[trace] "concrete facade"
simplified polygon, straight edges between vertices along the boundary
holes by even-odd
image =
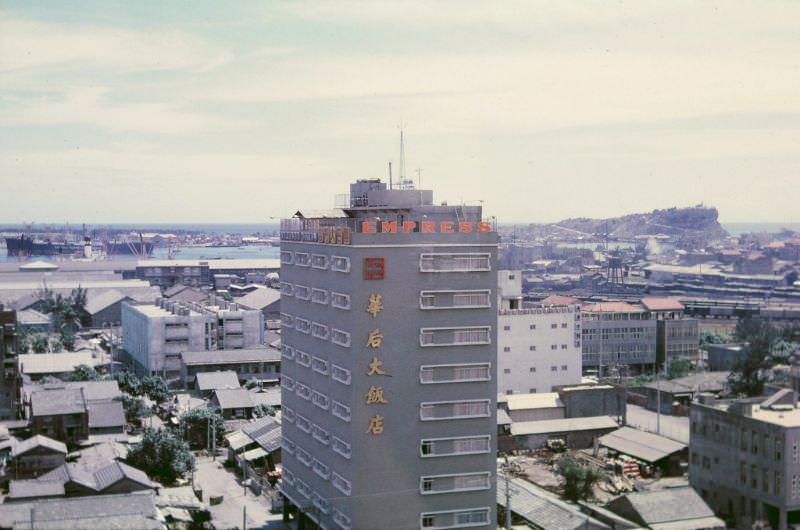
[[[159,299],[156,304],[136,305],[127,303],[123,305],[122,317],[123,335],[123,348],[134,363],[137,371],[152,374],[162,374],[169,378],[181,377],[180,354],[185,351],[196,351],[251,348],[262,344],[264,339],[264,326],[263,315],[258,311],[241,309],[237,305],[222,302],[217,306],[202,306],[198,304],[182,304]]]
[[[503,271],[498,272],[498,389],[501,394],[523,394],[539,392],[551,392],[555,387],[580,383],[582,370],[581,335],[581,313],[579,303],[561,306],[540,304],[522,307],[521,271]]]
[[[495,367],[497,314],[490,301],[497,286],[496,266],[497,236],[486,223],[479,231],[480,207],[434,206],[415,190],[387,190],[378,181],[380,195],[356,194],[350,203],[364,206],[332,213],[331,217],[304,218],[302,213],[282,224],[282,320],[283,492],[288,501],[325,528],[362,529],[456,528],[466,526],[488,529],[495,528],[496,380],[492,373]]]
[[[750,528],[755,521],[768,521],[774,529],[785,530],[800,522],[800,411],[797,407],[795,395],[789,391],[784,391],[771,397],[720,401],[705,396],[691,405],[690,463],[689,468],[690,483],[710,505],[718,516],[735,520],[738,528]]]
[[[3,371],[0,377],[0,419],[13,419],[17,398],[18,387],[17,378],[18,337],[17,320],[17,312],[13,310],[7,310],[0,303],[0,354],[3,365]]]
[[[654,369],[656,360],[657,324],[643,308],[620,302],[590,305],[582,307],[582,335],[583,369],[591,368],[606,376],[609,368],[627,366],[631,374]]]

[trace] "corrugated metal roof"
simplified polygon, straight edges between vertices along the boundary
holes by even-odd
[[[238,377],[235,371],[227,370],[228,371],[204,372],[196,374],[197,388],[202,391],[221,389],[231,389],[240,388]]]
[[[618,427],[618,423],[612,418],[608,416],[598,416],[594,417],[584,417],[560,419],[519,422],[511,423],[511,435],[522,435],[543,434],[573,432],[591,430],[612,429]]]
[[[61,442],[42,435],[37,435],[16,444],[15,444],[12,450],[12,456],[17,457],[37,447],[44,447],[59,453],[67,454],[67,449],[65,444]]]
[[[654,463],[686,448],[686,445],[656,434],[649,433],[628,427],[623,427],[599,438],[600,444],[611,449],[649,463]]]
[[[59,481],[49,481],[33,479],[31,480],[12,480],[9,484],[9,489],[8,498],[16,500],[34,497],[57,496],[61,496],[65,495],[64,484]]]
[[[251,438],[241,431],[237,431],[225,435],[225,439],[226,439],[230,448],[236,451],[254,442]]]
[[[247,451],[241,455],[243,458],[248,461],[256,460],[257,459],[268,455],[268,452],[260,447]]]
[[[662,490],[630,493],[624,497],[639,515],[646,524],[667,523],[681,521],[687,522],[693,519],[714,518],[713,512],[694,489],[688,486],[677,488],[667,488]]]
[[[221,409],[250,408],[254,406],[248,391],[240,388],[234,389],[217,389],[215,392],[216,399]]]
[[[564,403],[560,399],[558,393],[552,392],[546,393],[516,394],[506,395],[506,400],[509,411],[518,410],[549,408],[555,408],[564,407]]]
[[[239,298],[235,299],[236,303],[246,308],[262,310],[272,304],[280,301],[281,294],[279,290],[266,287],[259,288]]]
[[[92,402],[87,406],[88,414],[89,428],[95,428],[122,427],[126,424],[123,405],[118,401],[110,401],[108,402]]]
[[[224,363],[251,362],[271,362],[280,360],[280,352],[272,348],[263,348],[237,349],[232,349],[192,352],[182,352],[181,355],[182,362],[187,365]]]

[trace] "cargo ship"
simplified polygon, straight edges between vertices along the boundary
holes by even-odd
[[[54,241],[50,239],[35,239],[25,236],[5,238],[8,256],[60,256],[85,255],[87,246],[91,247],[92,253],[102,252],[109,256],[118,255],[143,255],[150,256],[153,251],[153,244],[149,242],[141,242],[113,241],[93,242],[88,238],[84,238],[84,242],[74,242]]]

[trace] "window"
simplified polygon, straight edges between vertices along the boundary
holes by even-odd
[[[562,350],[566,350],[568,348],[567,344],[562,344],[561,347]]]
[[[420,456],[424,458],[476,454],[488,454],[490,451],[491,440],[489,435],[476,436],[426,439],[420,440]]]
[[[324,340],[328,340],[329,336],[329,329],[326,325],[315,322],[313,322],[311,327],[312,335],[317,338]]]
[[[328,291],[323,289],[315,288],[311,288],[311,302],[324,305],[328,304]]]
[[[304,384],[297,382],[295,392],[298,397],[306,400],[310,400],[312,392],[311,388]]]
[[[352,458],[351,457],[351,446],[350,444],[335,436],[332,436],[332,448],[335,452],[348,459]]]
[[[311,364],[311,357],[312,357],[309,353],[299,350],[295,350],[295,360],[298,365],[305,367],[309,367]]]
[[[333,507],[333,519],[339,526],[343,530],[352,530],[351,519],[343,513],[337,509]]]
[[[511,330],[511,326],[506,325],[505,327],[504,325],[504,331],[509,331]]]
[[[491,344],[491,339],[490,335],[491,329],[488,325],[479,327],[437,328],[422,328],[420,331],[420,345],[424,347],[438,346]]]
[[[312,501],[314,506],[323,514],[327,515],[330,511],[330,502],[319,495],[318,493],[314,492],[312,495]]]
[[[420,367],[420,380],[421,384],[442,383],[484,381],[488,381],[491,379],[490,372],[491,363],[472,363],[470,364],[425,365]]]
[[[295,481],[295,488],[301,495],[307,499],[311,498],[311,489],[309,485],[301,479],[297,478]]]
[[[504,348],[504,352],[510,352],[511,350],[511,348],[507,346],[505,347]]]
[[[556,350],[558,349],[558,345],[554,344],[552,345],[551,346],[551,350]]]
[[[286,296],[289,297],[293,296],[293,284],[286,282],[280,282],[280,291],[282,296]]]
[[[311,259],[311,266],[316,269],[325,270],[328,268],[328,256],[320,254],[312,254]]]
[[[561,370],[564,371],[568,370],[568,365],[561,365]]]
[[[337,401],[333,400],[332,402],[331,411],[333,415],[343,420],[343,421],[350,422],[351,418],[351,408]]]
[[[491,271],[490,259],[491,255],[487,253],[466,253],[462,254],[420,254],[420,272],[474,272]]]
[[[346,294],[334,292],[331,292],[331,306],[339,309],[348,310],[350,309],[350,296]]]
[[[536,367],[530,367],[529,370],[529,372],[534,373],[536,372]]]
[[[281,378],[281,387],[289,391],[293,391],[295,387],[295,380],[292,378],[286,375],[282,375]]]
[[[281,443],[282,452],[283,451],[289,454],[294,454],[296,444],[285,436],[282,436]]]
[[[537,393],[537,389],[535,388],[529,388],[529,393]]]
[[[536,328],[536,324],[530,324],[529,327],[530,330],[535,330]]]
[[[280,313],[281,323],[282,327],[292,328],[294,325],[294,317],[287,313],[282,313],[284,312]]]
[[[294,261],[295,265],[302,267],[310,267],[310,256],[308,253],[298,252],[294,252]]]
[[[298,429],[306,433],[310,433],[312,424],[310,420],[301,414],[297,414],[295,423]]]
[[[350,333],[335,328],[331,328],[331,341],[335,344],[345,347],[350,347]]]
[[[426,476],[421,477],[420,482],[420,491],[423,495],[445,493],[461,491],[472,491],[489,489],[490,485],[490,473],[486,472],[475,473]]]
[[[311,399],[313,404],[318,407],[324,410],[328,410],[330,406],[330,399],[325,395],[315,390],[312,391],[312,395]]]
[[[310,292],[311,292],[309,287],[304,285],[296,284],[294,287],[294,295],[297,299],[306,301],[310,299]]]
[[[331,256],[331,261],[330,266],[332,271],[347,273],[350,271],[350,261],[349,257],[335,256]]]
[[[311,324],[309,320],[300,318],[299,317],[295,319],[295,324],[294,328],[299,332],[306,334],[310,333]]]
[[[376,258],[368,257],[364,259],[364,280],[383,280],[385,276],[385,258]]]
[[[298,461],[310,468],[313,464],[313,458],[310,453],[298,446],[296,449],[296,453],[295,455]]]
[[[566,323],[562,323],[561,326],[561,328],[567,328],[568,326],[568,324]]]
[[[351,482],[335,472],[333,472],[331,477],[331,481],[334,487],[335,487],[345,495],[351,495],[352,489]]]
[[[463,510],[456,510],[422,513],[420,516],[420,526],[422,529],[443,530],[470,527],[487,525],[489,521],[490,508],[478,508]]]
[[[536,351],[536,346],[534,345],[530,345],[529,347],[529,351]]]
[[[423,421],[429,421],[468,418],[490,417],[490,400],[465,400],[462,401],[424,402],[420,404],[420,419]]]
[[[334,364],[331,364],[331,378],[341,383],[346,385],[350,385],[351,381],[351,374],[350,370],[344,368]]]
[[[314,459],[313,464],[313,470],[317,475],[326,480],[330,479],[330,468],[325,464],[318,459]]]
[[[504,374],[509,374],[511,373],[511,369],[509,368],[505,368],[504,370]]]
[[[282,343],[281,348],[281,355],[283,359],[290,360],[294,360],[295,356],[295,349],[290,346]]]
[[[556,366],[552,366],[550,367],[551,371],[557,371],[558,367]]]
[[[491,306],[490,298],[491,290],[464,290],[454,291],[444,290],[440,291],[436,290],[428,291],[420,291],[420,309],[427,309],[487,308]]]
[[[282,479],[286,484],[293,485],[295,482],[295,478],[294,473],[284,467],[282,471]]]
[[[328,431],[320,426],[313,423],[312,428],[312,437],[324,445],[328,445],[330,442],[330,435]]]
[[[281,251],[280,254],[280,260],[281,264],[284,264],[289,265],[293,264],[293,256],[292,252],[288,251]]]
[[[328,375],[329,371],[329,362],[319,357],[313,356],[311,363],[312,370],[322,375]]]
[[[558,324],[557,323],[553,323],[552,325],[551,323],[551,328],[555,329],[558,328]]]
[[[281,413],[282,415],[282,419],[290,423],[292,423],[295,421],[296,415],[293,409],[284,406],[282,409]]]

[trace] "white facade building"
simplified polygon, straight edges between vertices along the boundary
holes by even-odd
[[[582,369],[580,304],[576,303],[552,304],[544,303],[522,308],[521,275],[520,271],[501,270],[498,279],[498,394],[520,394],[550,392],[558,386],[580,384]]]

